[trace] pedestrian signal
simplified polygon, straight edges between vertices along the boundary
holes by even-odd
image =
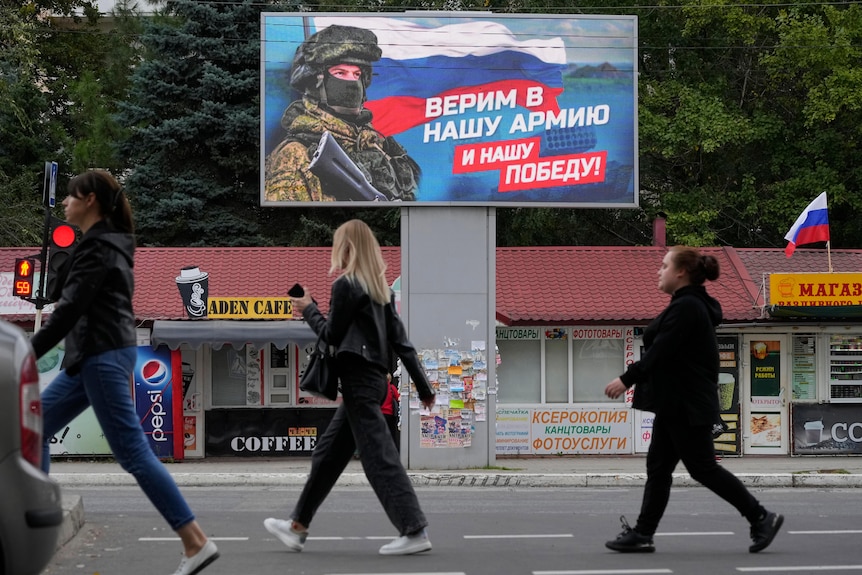
[[[15,263],[15,268],[13,290],[13,295],[26,299],[33,297],[33,291],[35,271],[35,259],[31,258],[16,258]]]
[[[74,247],[78,239],[78,232],[77,228],[56,217],[52,216],[48,246],[46,280],[46,294],[51,301],[56,301],[59,297],[58,290],[62,288],[58,283],[62,271],[69,260]]]

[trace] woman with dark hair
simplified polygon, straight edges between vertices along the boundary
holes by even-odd
[[[330,273],[341,272],[332,285],[328,318],[323,316],[308,292],[299,298],[292,298],[294,312],[302,315],[312,329],[328,343],[337,347],[336,371],[340,379],[343,400],[314,448],[310,472],[290,519],[267,518],[263,525],[291,551],[302,552],[312,519],[357,449],[366,477],[400,536],[378,549],[381,555],[408,555],[430,550],[432,546],[425,529],[427,522],[380,409],[386,393],[387,378],[392,362],[389,349],[396,354],[415,383],[422,404],[430,410],[435,404],[435,395],[395,308],[394,297],[385,280],[386,266],[378,243],[371,229],[362,220],[350,220],[336,230],[333,240]]]
[[[88,407],[92,407],[114,456],[122,468],[133,475],[149,499],[179,536],[184,547],[184,555],[174,575],[194,575],[220,556],[216,546],[203,532],[173,479],[151,449],[139,422],[129,387],[137,356],[135,318],[132,307],[133,287],[134,224],[130,205],[119,183],[106,171],[92,170],[72,178],[68,185],[68,194],[62,203],[67,222],[79,227],[83,235],[58,277],[53,314],[31,340],[37,358],[43,356],[65,337],[65,357],[62,371],[43,391],[41,399],[44,426],[43,469],[47,474],[50,466],[49,440]]]
[[[701,254],[692,248],[678,246],[670,249],[664,257],[659,272],[658,289],[672,296],[669,305],[644,331],[643,340],[645,350],[641,359],[628,367],[625,373],[607,384],[605,394],[616,399],[635,383],[633,407],[655,413],[652,435],[646,462],[647,476],[640,513],[633,529],[622,516],[623,530],[615,540],[606,542],[606,547],[619,552],[654,552],[653,537],[669,500],[673,472],[680,459],[692,477],[735,507],[749,521],[752,543],[748,550],[754,554],[764,549],[771,543],[783,522],[783,516],[766,510],[735,476],[716,462],[712,428],[719,415],[718,388],[719,355],[715,329],[722,319],[721,305],[705,291],[704,282],[719,278],[719,265],[715,257]]]

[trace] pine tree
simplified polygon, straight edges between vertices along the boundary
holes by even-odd
[[[133,74],[129,98],[121,104],[118,119],[132,134],[119,148],[128,170],[124,183],[133,202],[139,245],[237,246],[267,244],[259,232],[259,62],[260,36],[259,13],[263,5],[249,0],[224,2],[198,2],[191,0],[169,0],[164,11],[146,21],[141,39],[146,55]]]

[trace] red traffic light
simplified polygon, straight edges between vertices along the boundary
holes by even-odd
[[[30,298],[33,294],[33,288],[35,268],[35,259],[29,258],[16,258],[15,263],[15,272],[13,286],[13,295],[23,298]]]
[[[52,231],[52,241],[55,246],[62,248],[67,248],[73,245],[76,239],[76,233],[74,228],[67,224],[59,224]]]

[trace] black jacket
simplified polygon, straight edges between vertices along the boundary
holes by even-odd
[[[639,384],[635,389],[634,407],[663,414],[685,417],[691,425],[710,425],[717,420],[719,411],[717,383],[719,367],[719,357],[715,328],[722,320],[722,311],[719,302],[707,294],[704,286],[688,285],[674,292],[668,307],[645,328],[643,341],[645,350],[640,360],[630,365],[620,378],[627,387]]]
[[[65,337],[65,354],[64,367],[69,374],[78,373],[83,358],[107,351],[136,345],[135,320],[132,305],[134,284],[133,271],[134,240],[132,235],[112,231],[104,220],[92,226],[72,252],[69,263],[58,278],[58,284],[62,287],[60,296],[47,322],[33,337],[31,341],[37,357],[41,357]]]
[[[416,386],[419,395],[422,400],[432,397],[434,393],[422,367],[417,354],[395,309],[394,296],[387,306],[374,302],[358,283],[351,282],[343,275],[332,283],[329,317],[324,317],[313,302],[304,309],[303,316],[316,334],[321,335],[326,342],[337,347],[339,355],[346,353],[354,354],[389,371],[391,360],[390,349],[399,357]]]

